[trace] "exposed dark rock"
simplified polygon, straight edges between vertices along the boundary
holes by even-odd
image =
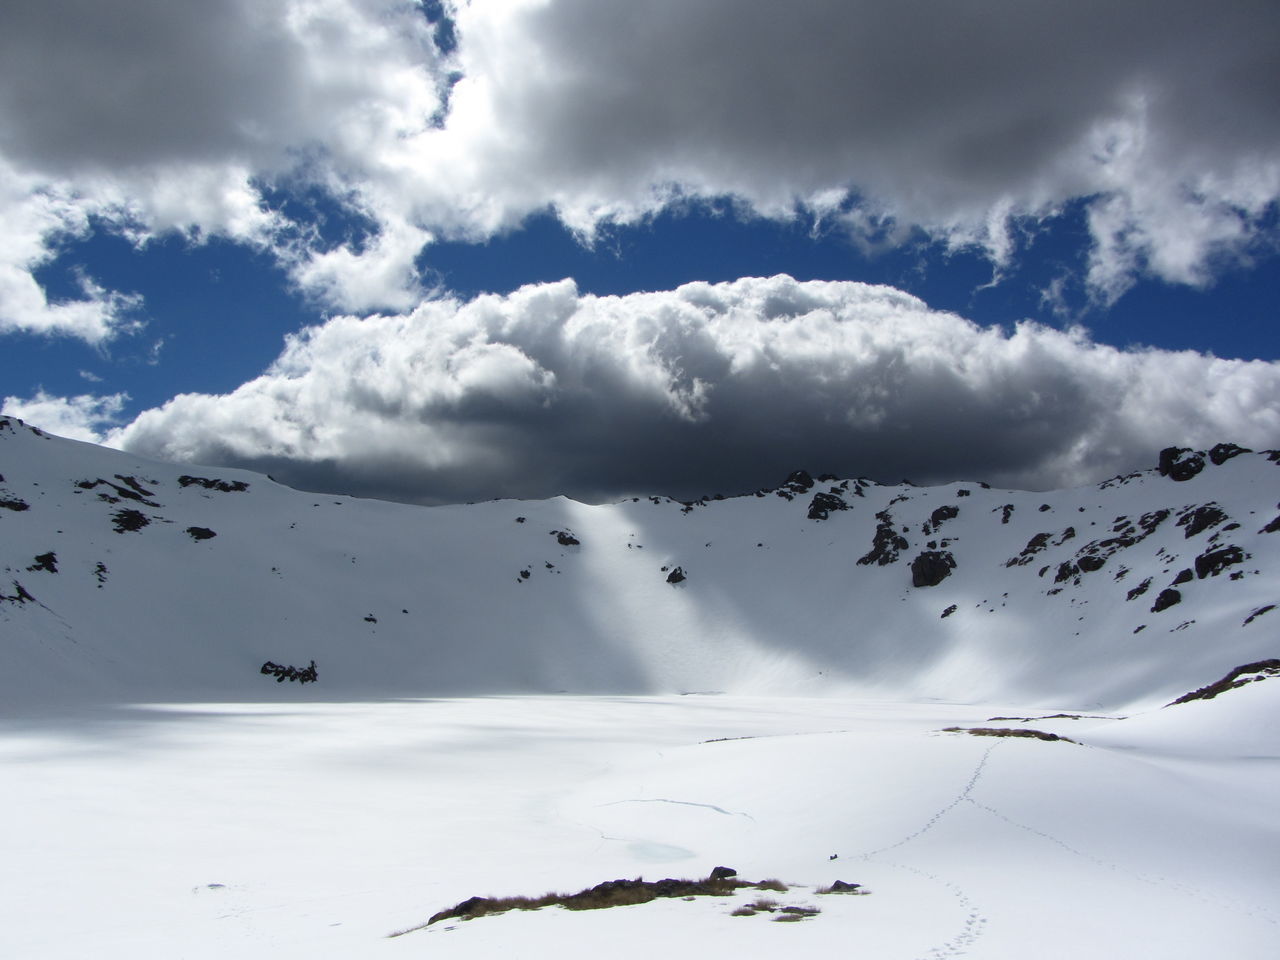
[[[1001,523],[1004,524],[1008,524],[1015,508],[1013,504],[1006,504],[999,508],[1002,514]]]
[[[1276,608],[1276,604],[1270,604],[1257,608],[1251,612],[1249,616],[1243,621],[1242,626],[1247,626],[1257,618],[1270,611]]]
[[[260,670],[261,674],[273,676],[278,684],[287,680],[291,682],[296,681],[302,684],[310,682],[315,682],[318,678],[316,662],[311,659],[309,667],[300,669],[293,666],[284,666],[268,661],[263,664]]]
[[[798,470],[791,473],[786,479],[784,486],[790,488],[793,493],[800,494],[807,493],[810,488],[814,485],[814,480],[810,474],[804,470]]]
[[[1059,546],[1076,537],[1076,532],[1074,527],[1068,526],[1062,533],[1061,535],[1054,545]]]
[[[187,527],[185,532],[189,534],[195,542],[210,539],[217,536],[216,532],[208,528],[196,526]]]
[[[1145,514],[1135,522],[1126,517],[1117,517],[1112,529],[1118,536],[1092,541],[1079,549],[1077,557],[1091,555],[1107,558],[1121,550],[1135,545],[1150,536],[1170,514],[1169,510],[1161,509]]]
[[[949,575],[956,565],[955,559],[950,552],[942,551],[924,551],[911,562],[911,569],[913,586],[918,588],[937,585]]]
[[[515,522],[522,524],[526,522],[526,518],[523,516],[519,516],[515,518]]]
[[[1209,576],[1216,576],[1229,566],[1243,562],[1248,556],[1239,546],[1229,545],[1206,552],[1195,558],[1195,571],[1198,579],[1203,579]]]
[[[1250,449],[1241,447],[1233,443],[1218,443],[1208,453],[1209,459],[1214,465],[1219,466],[1228,460],[1245,453],[1252,453]]]
[[[1054,583],[1062,583],[1075,577],[1080,573],[1080,569],[1076,564],[1069,561],[1065,561],[1060,563],[1055,576]]]
[[[27,570],[31,572],[43,571],[56,574],[58,572],[56,564],[57,560],[55,552],[52,551],[35,556],[33,564],[27,567]]]
[[[930,516],[930,520],[923,525],[923,531],[926,536],[930,535],[938,529],[942,523],[950,519],[957,517],[959,513],[959,508],[951,505],[945,505],[935,509]]]
[[[216,478],[206,478],[188,475],[182,475],[177,479],[181,487],[196,485],[208,490],[214,490],[220,492],[243,492],[249,489],[249,483],[242,481],[226,481]]]
[[[1156,600],[1151,609],[1151,612],[1157,613],[1169,608],[1179,603],[1182,598],[1181,594],[1178,590],[1170,588],[1166,588],[1157,596]]]
[[[1180,482],[1190,480],[1201,472],[1205,468],[1204,456],[1187,448],[1169,447],[1161,451],[1159,459],[1158,471],[1161,475]]]
[[[951,604],[941,612],[940,618],[944,619],[954,614],[957,610],[957,604]]]
[[[138,502],[151,507],[161,506],[148,498],[151,494],[139,485],[133,477],[122,477],[117,474],[117,478],[128,483],[127,487],[101,478],[92,481],[86,480],[77,482],[75,486],[82,490],[91,490],[104,485],[114,491],[114,496],[100,492],[99,497],[106,502],[115,503],[122,499]]]
[[[677,584],[686,580],[687,576],[682,567],[677,566],[669,572],[666,581],[670,584]]]
[[[955,496],[960,497],[966,497],[971,495],[971,490],[962,488],[955,491]]]
[[[26,502],[17,498],[0,498],[0,508],[6,509],[19,512],[28,510],[30,505]]]
[[[1259,533],[1271,533],[1280,532],[1280,514],[1276,518],[1271,521],[1260,530]],[[25,504],[24,506],[18,509],[25,509]],[[1,501],[0,505],[4,505]]]
[[[1051,510],[1051,505],[1046,503],[1047,504],[1043,504],[1038,508],[1039,512],[1046,512]]]
[[[1280,659],[1269,659],[1236,667],[1220,680],[1182,696],[1167,705],[1180,704],[1199,699],[1211,699],[1227,691],[1261,679],[1280,675]]]
[[[840,511],[848,509],[848,504],[840,497],[832,493],[826,493],[818,492],[814,497],[810,505],[807,516],[812,520],[827,520],[831,511]]]
[[[727,879],[737,876],[737,870],[724,866],[717,866],[708,874],[708,879],[715,880]]]
[[[1017,557],[1009,559],[1006,563],[1006,567],[1011,567],[1015,565],[1025,565],[1031,562],[1035,555],[1048,545],[1052,533],[1042,532],[1033,536]]]
[[[1227,514],[1215,502],[1188,509],[1178,516],[1177,525],[1185,528],[1184,537],[1188,539],[1203,531],[1219,524],[1229,519]]]
[[[1094,572],[1102,568],[1106,562],[1106,558],[1093,555],[1086,555],[1079,558],[1078,563],[1079,569],[1083,572],[1087,573]]]
[[[886,510],[876,514],[878,522],[871,550],[856,561],[858,565],[887,565],[897,561],[900,551],[910,548],[908,541],[897,532],[891,514]]]
[[[531,571],[527,569],[522,569],[519,573],[519,577],[523,580],[528,580],[531,576]]]
[[[580,541],[568,531],[558,530],[552,530],[551,535],[555,536],[559,545],[564,546],[576,546],[580,545]]]
[[[1171,586],[1178,586],[1190,582],[1193,578],[1193,574],[1190,568],[1185,568],[1177,574],[1172,582]]]
[[[0,592],[0,602],[18,603],[37,602],[33,596],[26,590],[20,582],[13,580],[11,582],[14,593],[11,597]]]
[[[139,511],[132,509],[123,509],[113,513],[113,521],[115,532],[119,533],[128,532],[136,532],[149,525],[151,520]]]

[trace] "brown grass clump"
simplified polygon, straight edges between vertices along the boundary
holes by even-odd
[[[773,918],[773,922],[796,922],[804,920],[816,915],[821,912],[819,908],[814,907],[796,906],[789,906],[781,908],[779,915]]]
[[[871,891],[857,883],[848,883],[837,880],[831,885],[818,888],[815,893],[819,895],[839,894],[862,895],[868,895]]]
[[[507,912],[514,909],[529,910],[558,905],[570,910],[588,910],[641,904],[660,898],[691,898],[699,896],[732,896],[738,889],[755,885],[729,877],[718,877],[695,880],[666,878],[658,881],[645,881],[641,878],[606,881],[573,894],[550,892],[537,897],[514,896],[502,897],[471,897],[449,909],[438,912],[427,921],[426,926],[448,919],[468,920],[483,916]]]
[[[788,891],[789,887],[777,878],[770,878],[758,882],[754,885],[755,889],[784,893]]]
[[[1026,728],[1002,728],[980,727],[971,728],[953,727],[944,728],[943,732],[963,732],[976,736],[1032,738],[1047,741],[1062,741],[1070,743],[1078,743],[1078,742],[1057,734]]]

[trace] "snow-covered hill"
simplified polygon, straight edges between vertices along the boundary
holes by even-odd
[[[246,471],[181,468],[47,435],[7,417],[0,420],[0,695],[7,699],[146,699],[323,697],[496,693],[849,692],[895,699],[999,700],[1103,708],[1167,701],[1241,664],[1277,654],[1280,594],[1280,468],[1276,454],[1244,453],[1230,446],[1167,457],[1162,469],[1053,494],[1003,491],[972,482],[925,488],[795,474],[778,489],[687,504],[659,497],[592,506],[561,498],[431,508],[298,492]],[[267,662],[301,669],[316,661],[318,681],[310,689],[260,673]]]
[[[595,507],[562,499],[426,508],[297,492],[247,472],[177,467],[52,437],[7,418],[0,421],[0,802],[1,956],[20,958],[339,958],[389,956],[577,958],[874,956],[880,960],[1129,958],[1267,960],[1275,954],[1280,853],[1279,468],[1273,453],[1169,451],[1156,470],[1091,487],[1039,495],[961,483],[926,489],[793,474],[779,489],[687,505],[658,497]],[[699,878],[721,863],[772,888],[580,912],[553,906],[462,921],[453,907],[474,898],[578,891],[615,878]],[[872,895],[824,894],[837,879]]]

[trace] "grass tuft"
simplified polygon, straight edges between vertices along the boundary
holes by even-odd
[[[979,727],[971,728],[949,727],[943,729],[943,732],[959,732],[968,733],[975,736],[1032,738],[1047,741],[1060,741],[1077,744],[1078,742],[1066,737],[1056,734],[1028,728],[1001,728]]]

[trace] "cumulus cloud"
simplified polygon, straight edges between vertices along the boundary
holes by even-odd
[[[86,394],[72,397],[59,397],[40,390],[30,398],[11,396],[4,398],[0,413],[19,418],[57,435],[76,440],[98,443],[104,439],[105,432],[119,423],[120,415],[128,396],[122,393],[100,396]]]
[[[268,4],[239,0],[202,4],[133,0],[103,5],[95,0],[15,0],[0,7],[0,214],[8,224],[16,212],[24,226],[21,245],[0,245],[0,294],[18,291],[25,306],[6,322],[10,329],[42,329],[98,341],[119,331],[119,310],[108,294],[91,295],[73,309],[42,308],[30,269],[53,256],[61,239],[86,232],[91,216],[97,229],[117,231],[141,243],[163,231],[179,231],[196,241],[215,234],[275,252],[304,288],[314,274],[323,297],[336,271],[313,265],[321,250],[265,199],[268,186],[321,186],[355,207],[364,205],[357,182],[367,160],[426,127],[441,103],[430,27],[413,4],[395,0],[289,0]],[[404,306],[405,272],[385,268],[393,307]],[[345,308],[368,309],[358,290],[338,299]]]
[[[22,211],[40,249],[0,249],[0,280],[27,303],[6,329],[48,329],[99,340],[120,328],[120,304],[90,292],[73,311],[42,305],[30,273],[76,218],[144,240],[159,231],[222,235],[273,251],[298,285],[337,310],[404,309],[423,292],[413,265],[423,246],[438,237],[481,239],[548,207],[586,236],[603,221],[634,222],[676,200],[730,196],[752,212],[784,218],[807,206],[863,238],[900,239],[919,229],[953,246],[978,245],[1000,266],[1018,255],[1019,218],[1051,216],[1072,199],[1087,202],[1091,245],[1086,278],[1098,299],[1112,301],[1143,273],[1180,283],[1207,284],[1221,261],[1249,256],[1280,196],[1280,7],[1271,0],[1167,0],[1156,9],[1143,0],[892,2],[724,0],[516,0],[449,4],[455,41],[437,46],[422,7],[407,0],[293,0],[176,4],[159,0],[9,0],[0,13],[0,216]],[[269,188],[318,188],[371,224],[372,235],[347,246],[328,247],[271,201]],[[52,196],[63,206],[49,222],[38,208]]]
[[[615,297],[582,295],[571,281],[525,287],[509,295],[427,301],[408,314],[335,318],[293,336],[268,372],[225,396],[183,394],[111,434],[111,443],[155,458],[256,467],[297,486],[424,502],[567,494],[597,500],[653,491],[681,495],[740,491],[776,481],[797,467],[888,481],[974,479],[1034,488],[1086,482],[1153,464],[1159,448],[1174,443],[1202,446],[1225,439],[1257,447],[1280,445],[1280,364],[1222,360],[1192,352],[1121,350],[1091,342],[1086,335],[1022,323],[1010,332],[981,327],[891,288],[848,282],[800,282],[782,276]]]
[[[1095,197],[1093,280],[1104,297],[1114,297],[1136,271],[1187,284],[1205,280],[1209,259],[1244,249],[1280,185],[1280,120],[1273,106],[1280,91],[1279,8],[1265,0],[1233,0],[1209,10],[1193,0],[1162,3],[1158,12],[1136,0],[1035,4],[1011,0],[877,3],[813,0],[781,6],[767,2],[657,0],[639,7],[616,0],[466,5],[458,11],[461,71],[446,137],[483,167],[481,176],[513,204],[552,201],[568,221],[587,229],[600,217],[632,218],[663,204],[671,194],[735,195],[762,212],[784,216],[798,200],[820,206],[849,188],[864,200],[847,220],[853,229],[884,218],[921,227],[955,245],[980,244],[998,262],[1011,256],[1010,218],[1049,215],[1071,198]]]

